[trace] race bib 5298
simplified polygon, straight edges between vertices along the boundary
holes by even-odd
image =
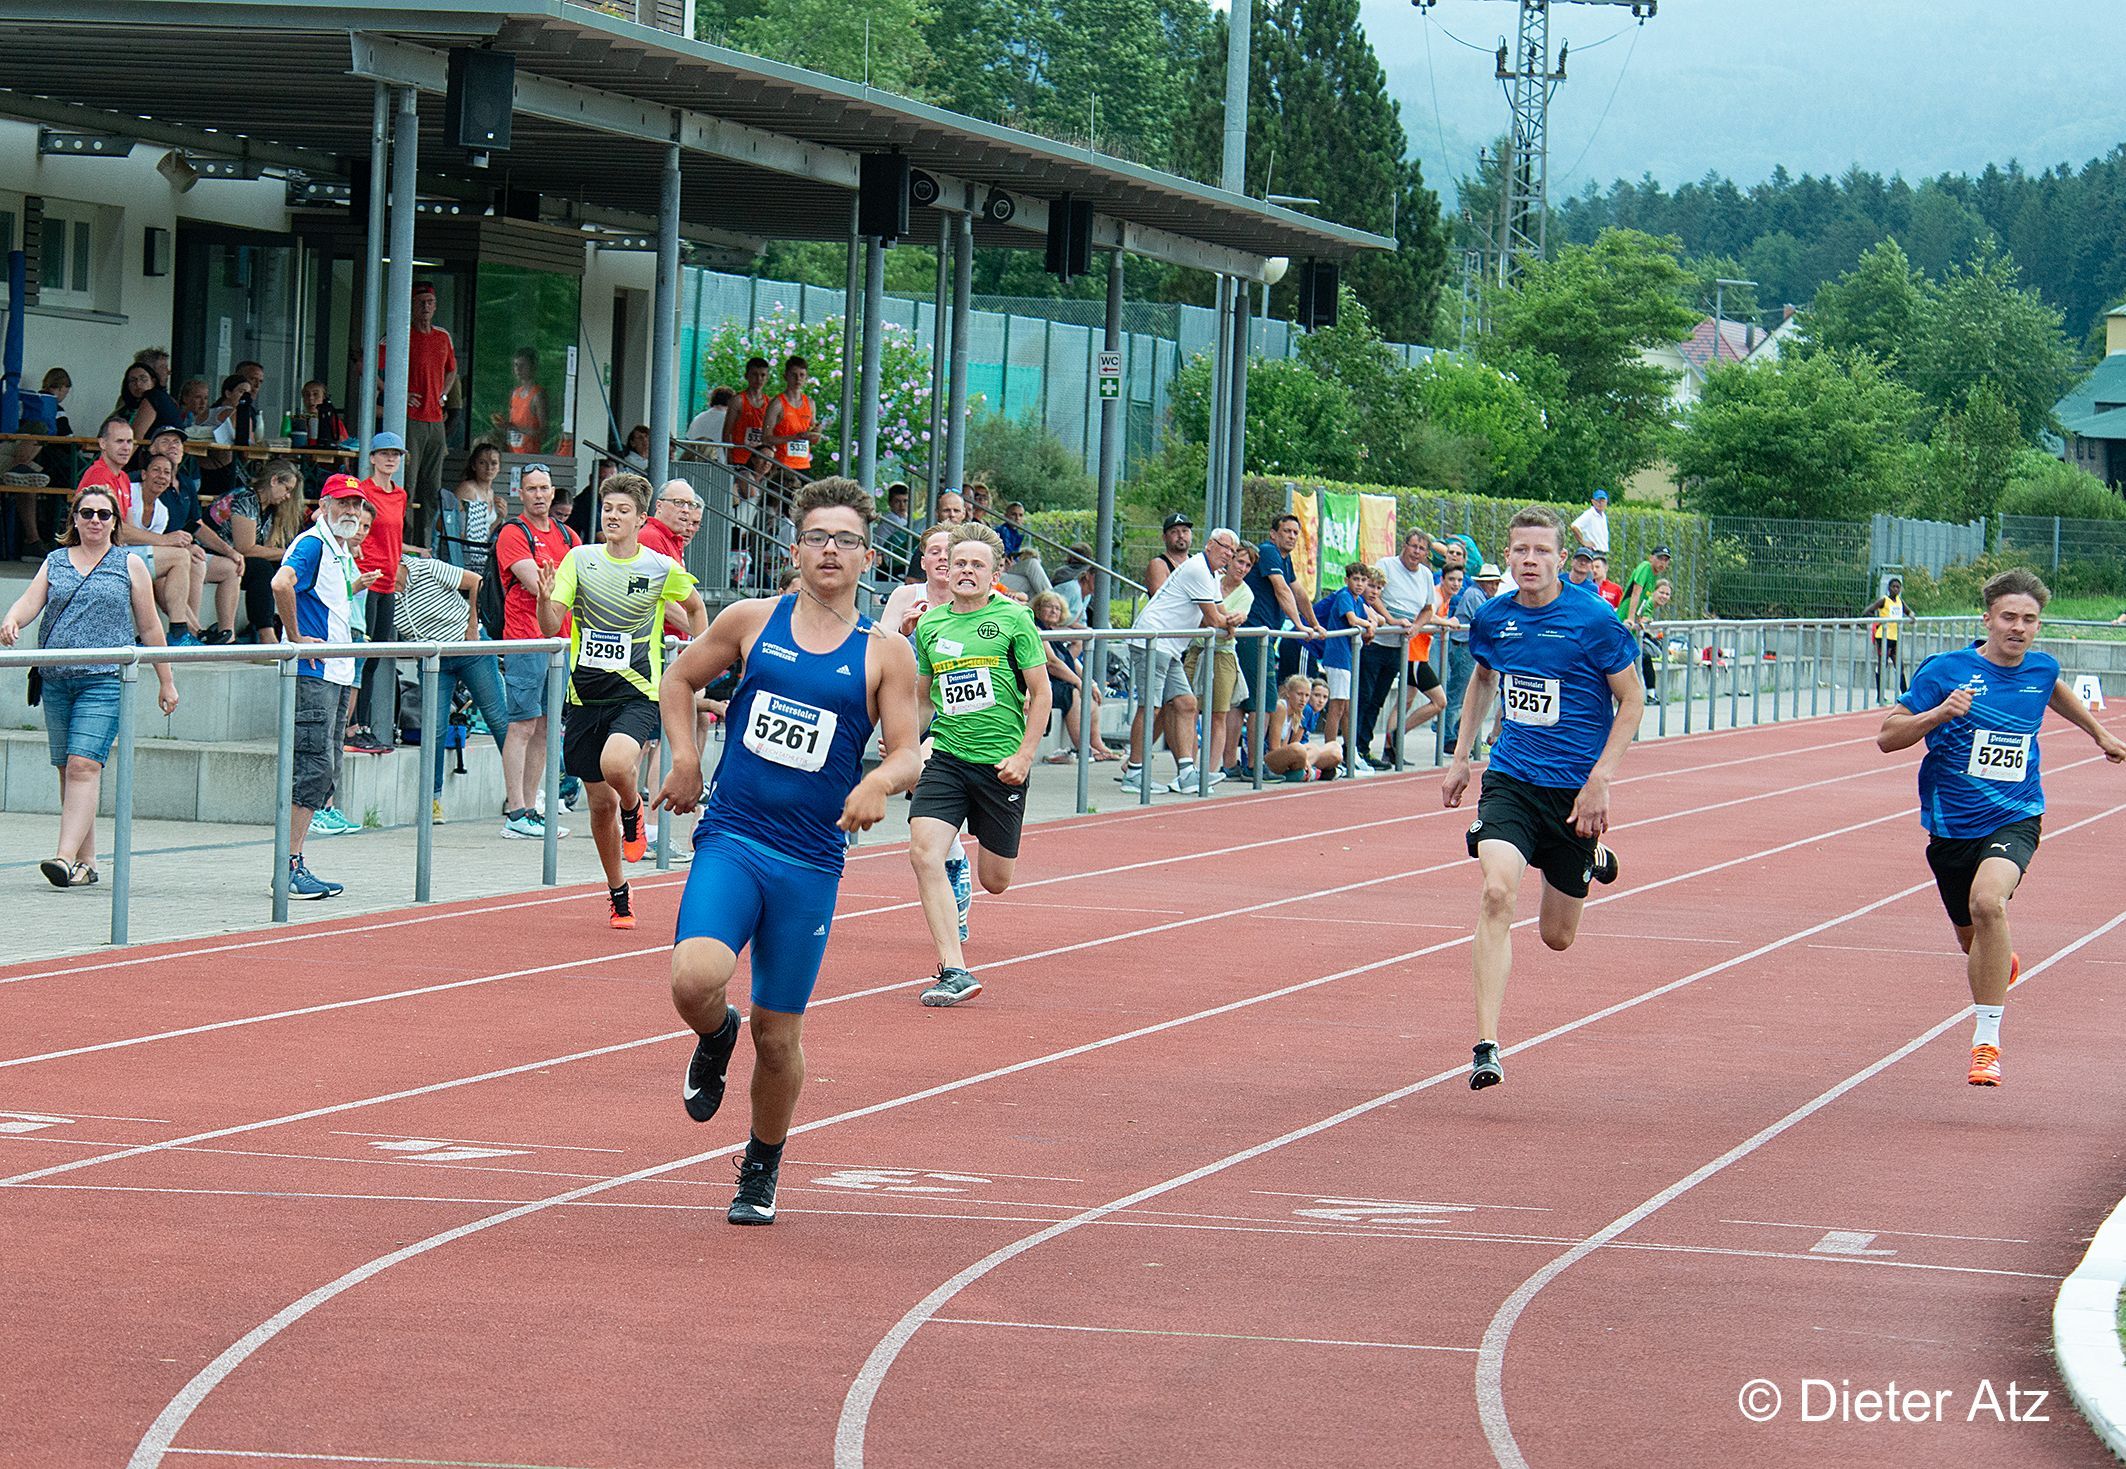
[[[582,634],[578,657],[579,665],[609,671],[624,671],[630,667],[632,652],[632,637],[625,633],[599,633],[586,629]]]

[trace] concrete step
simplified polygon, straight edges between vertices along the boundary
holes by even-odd
[[[276,758],[271,741],[208,741],[142,738],[136,744],[134,815],[141,819],[213,822],[268,826],[275,820]],[[371,825],[402,826],[426,815],[429,794],[420,750],[403,748],[382,756],[346,755],[337,806],[348,815]],[[34,730],[0,730],[0,811],[57,815],[59,787],[42,726]],[[499,752],[489,738],[479,734],[464,752],[467,774],[454,775],[455,757],[445,752],[444,811],[448,820],[499,824],[504,792]],[[108,768],[102,785],[100,815],[113,814],[116,780]]]
[[[276,731],[278,674],[271,664],[185,666],[175,673],[180,702],[175,713],[164,717],[157,705],[157,679],[145,668],[133,690],[140,739],[156,738],[221,743],[273,740]],[[21,670],[0,670],[0,729],[43,728],[42,712],[26,703],[26,673]]]

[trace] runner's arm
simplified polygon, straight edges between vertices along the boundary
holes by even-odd
[[[2073,688],[2063,678],[2057,680],[2049,700],[2049,707],[2092,738],[2106,757],[2114,764],[2126,760],[2126,745],[2103,726]]]
[[[1000,776],[1007,784],[1024,785],[1028,777],[1038,744],[1047,732],[1053,701],[1051,684],[1045,663],[1022,669],[1027,689],[1025,730],[1019,748],[998,767]]]
[[[1569,819],[1582,836],[1600,836],[1609,825],[1609,790],[1612,777],[1624,754],[1639,733],[1644,706],[1644,694],[1635,658],[1631,667],[1607,675],[1607,683],[1617,706],[1610,733],[1603,749],[1573,805]]]
[[[1972,695],[1968,689],[1959,688],[1951,691],[1941,704],[1924,712],[1916,712],[1899,703],[1893,705],[1878,734],[1877,747],[1885,753],[1893,753],[1908,748],[1924,739],[1926,735],[1970,711]],[[2053,699],[2058,700],[2057,687]]]
[[[665,670],[658,693],[662,736],[672,755],[671,772],[657,798],[656,807],[682,813],[693,810],[701,795],[701,756],[697,738],[695,697],[743,657],[747,641],[756,634],[765,618],[767,603],[751,601],[735,603],[723,610],[705,632],[687,644]]]
[[[887,798],[913,788],[922,767],[918,728],[920,708],[927,706],[927,679],[918,679],[913,651],[904,639],[882,635],[877,637],[881,675],[877,691],[877,712],[882,760],[850,793],[838,824],[844,832],[866,830],[884,817]]]

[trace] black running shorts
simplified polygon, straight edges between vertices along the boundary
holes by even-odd
[[[1947,913],[1956,927],[1970,927],[1973,922],[1969,904],[1970,890],[1980,864],[1991,858],[2006,858],[2026,873],[2041,840],[2041,815],[2020,819],[1983,837],[1965,839],[1931,838],[1925,854]]]
[[[610,735],[623,735],[643,746],[661,737],[660,706],[647,699],[636,699],[616,704],[569,705],[564,709],[563,772],[586,782],[604,781],[600,755]]]
[[[967,761],[940,749],[933,749],[915,789],[909,817],[930,817],[957,828],[964,826],[984,850],[1008,859],[1018,856],[1027,788],[1004,783],[995,766]]]
[[[1411,677],[1414,685],[1420,692],[1428,692],[1441,687],[1440,675],[1430,662],[1425,660],[1418,660],[1411,663]]]
[[[1579,835],[1568,820],[1579,791],[1532,785],[1492,769],[1484,772],[1477,821],[1469,827],[1465,840],[1471,857],[1476,858],[1481,841],[1502,841],[1516,848],[1552,887],[1570,898],[1586,898],[1592,878],[1598,839]]]

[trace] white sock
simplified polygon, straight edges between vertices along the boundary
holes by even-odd
[[[2000,1043],[2000,1031],[2005,1007],[1980,1005],[1975,1007],[1976,1017],[1973,1044],[1998,1047]]]
[[[962,840],[956,837],[953,846],[952,851],[947,860],[947,865],[964,865],[967,860],[967,854]]]

